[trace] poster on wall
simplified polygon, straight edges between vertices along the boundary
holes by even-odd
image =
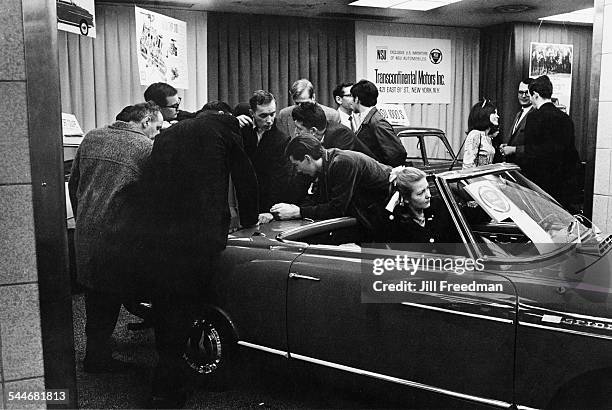
[[[562,110],[569,114],[571,93],[572,75],[573,45],[569,44],[562,44],[542,43],[532,42],[530,45],[530,77],[535,78],[542,75],[547,75],[551,80],[553,87],[552,100]]]
[[[146,86],[156,82],[165,82],[177,88],[184,89],[188,88],[186,42],[186,22],[137,7],[135,7],[136,37],[136,47],[138,55],[138,63],[141,85]]]
[[[399,125],[408,126],[410,125],[407,113],[403,104],[378,103],[376,107],[383,117],[392,125]]]
[[[94,0],[57,0],[56,4],[57,10],[58,29],[61,30],[94,38],[96,37],[95,14]]]
[[[420,103],[449,104],[451,100],[451,40],[378,36],[367,36],[367,67],[366,78],[376,84],[379,90],[378,102],[383,103]]]

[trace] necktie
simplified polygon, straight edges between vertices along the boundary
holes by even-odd
[[[348,119],[350,124],[351,131],[355,132],[355,128],[352,115],[349,115]]]
[[[513,135],[515,133],[518,126],[520,122],[522,116],[523,110],[519,111],[516,117],[516,119],[512,132]]]

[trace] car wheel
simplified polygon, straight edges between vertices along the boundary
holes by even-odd
[[[218,321],[205,318],[196,320],[192,323],[186,342],[183,358],[187,364],[195,373],[209,377],[213,376],[217,377],[224,372],[227,367],[235,346],[231,336],[226,327]]]
[[[88,34],[89,27],[86,21],[87,20],[81,20],[79,24],[79,28],[82,35],[87,36]]]

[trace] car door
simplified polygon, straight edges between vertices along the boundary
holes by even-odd
[[[362,299],[362,277],[365,288],[371,285],[375,259],[393,258],[397,255],[418,258],[452,258],[456,256],[375,249],[355,249],[322,245],[311,245],[292,263],[288,289],[287,310],[289,350],[292,358],[465,399],[482,403],[505,406],[512,402],[512,395],[516,297],[511,283],[504,277],[484,271],[466,272],[460,275],[443,269],[418,269],[409,279],[415,281],[438,283],[438,288],[422,292],[402,292],[401,302],[377,303],[365,303]],[[502,290],[494,293],[472,292],[440,292],[441,281],[468,285],[473,282],[484,284],[502,284]]]
[[[286,355],[286,293],[287,279],[291,263],[304,249],[298,244],[283,244],[261,233],[255,228],[240,231],[229,236],[227,248],[221,255],[220,268],[211,282],[216,305],[230,318],[238,334],[239,344],[259,350]],[[278,221],[272,223],[278,225]]]

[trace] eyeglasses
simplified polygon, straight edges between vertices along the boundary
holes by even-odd
[[[178,97],[178,102],[172,105],[169,105],[161,107],[162,108],[172,108],[176,110],[178,110],[181,102],[182,101],[181,97]]]
[[[342,95],[342,97],[352,97],[352,95],[350,94],[344,94],[346,95]]]
[[[526,95],[530,92],[527,90],[523,91],[519,90],[518,93],[520,95]]]

